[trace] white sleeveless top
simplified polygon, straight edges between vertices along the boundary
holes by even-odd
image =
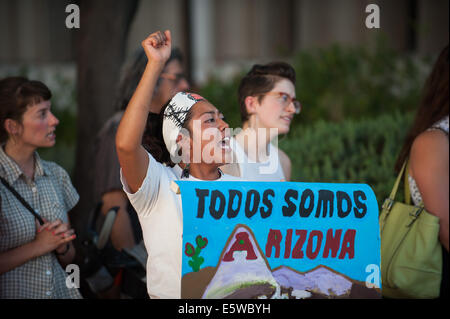
[[[278,154],[278,148],[269,143],[269,160],[262,162],[257,162],[253,160],[250,160],[244,150],[234,137],[230,141],[230,146],[234,153],[233,163],[238,163],[241,178],[248,181],[280,181],[285,180],[285,177]]]
[[[422,202],[422,198],[416,183],[413,177],[410,176],[408,171],[408,178],[410,191],[413,202],[416,206],[420,204]],[[448,115],[445,117],[437,122],[428,129],[429,130],[441,129],[448,133],[449,133],[449,117]]]

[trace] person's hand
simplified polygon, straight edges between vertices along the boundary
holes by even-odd
[[[149,62],[155,62],[163,66],[169,58],[171,53],[171,34],[169,30],[166,30],[163,34],[160,30],[151,34],[141,43],[147,56]]]
[[[66,251],[67,246],[66,248],[68,242],[71,241],[76,238],[75,232],[74,229],[71,229],[69,224],[67,223],[63,223],[59,218],[48,225],[47,230],[51,231],[54,236],[59,236],[64,239],[69,239],[56,248],[56,252],[59,253]]]
[[[68,224],[63,222],[59,219],[56,220],[52,222],[44,221],[45,223],[41,226],[36,221],[37,230],[35,240],[37,246],[41,252],[41,255],[45,254],[54,250],[66,251],[66,244],[75,239],[74,230],[70,228]]]

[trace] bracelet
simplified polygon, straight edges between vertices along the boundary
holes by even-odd
[[[70,244],[68,242],[66,245],[66,250],[65,248],[64,252],[60,253],[59,254],[56,250],[54,251],[55,255],[59,256],[63,256],[64,255],[68,252],[70,248]]]

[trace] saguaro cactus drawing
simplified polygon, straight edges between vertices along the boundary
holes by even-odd
[[[185,245],[185,254],[192,259],[188,261],[188,265],[191,267],[194,272],[198,272],[200,268],[204,261],[204,258],[199,256],[201,252],[201,250],[205,248],[208,242],[207,238],[200,235],[198,235],[195,240],[196,244],[196,245],[195,249],[194,247],[191,243],[187,242]]]

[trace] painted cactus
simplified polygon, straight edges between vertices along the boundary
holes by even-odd
[[[201,252],[201,250],[205,248],[208,242],[208,241],[206,237],[201,237],[201,235],[198,235],[195,240],[196,244],[196,245],[195,249],[194,246],[190,243],[189,242],[185,244],[185,254],[192,259],[188,261],[188,265],[191,267],[194,272],[198,272],[200,268],[204,261],[204,258],[199,256]]]

